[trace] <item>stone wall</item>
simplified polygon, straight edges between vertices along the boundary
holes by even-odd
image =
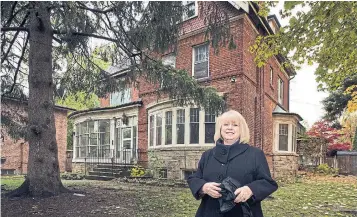
[[[298,169],[298,155],[296,154],[275,154],[273,157],[273,174],[274,178],[279,179],[285,179],[295,177]]]
[[[72,162],[72,173],[83,174],[87,173],[88,175],[88,171],[92,171],[93,169],[96,165],[92,164],[87,164],[87,168],[85,170],[85,163],[83,162]]]
[[[197,166],[203,152],[213,147],[209,146],[204,147],[188,147],[182,148],[184,147],[164,148],[160,149],[158,148],[149,150],[150,155],[156,155],[159,159],[163,161],[163,167],[167,167],[167,179],[183,179],[183,171],[192,171],[197,170]]]

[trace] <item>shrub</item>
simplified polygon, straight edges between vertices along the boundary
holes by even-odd
[[[61,175],[61,179],[70,180],[80,180],[84,179],[84,175],[83,174],[69,173],[65,172],[67,173],[62,173]]]
[[[338,169],[335,169],[330,167],[326,164],[321,164],[316,168],[316,172],[319,173],[328,175],[329,174],[336,174],[338,171]]]
[[[130,176],[133,177],[141,177],[145,175],[145,169],[143,167],[136,165],[138,166],[133,167],[130,172]]]

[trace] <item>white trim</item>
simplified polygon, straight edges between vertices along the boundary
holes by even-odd
[[[197,108],[196,106],[178,107],[174,107],[170,104],[166,105],[161,103],[157,107],[153,106],[148,111],[148,149],[156,148],[177,147],[192,147],[199,146],[197,147],[206,146],[214,146],[214,143],[208,143],[206,144],[204,139],[205,137],[205,123],[204,125],[205,117],[205,111],[201,109],[199,112],[199,143],[194,144],[190,144],[190,108]],[[184,140],[184,144],[177,144],[177,111],[181,109],[185,110],[185,122],[184,124],[185,128],[184,135],[185,136]],[[166,130],[165,132],[166,117],[165,115],[167,111],[172,111],[172,144],[167,145],[165,144]],[[162,145],[158,146],[156,144],[156,115],[160,113],[162,116]],[[151,129],[150,116],[154,116],[154,131],[153,146],[150,146],[151,135],[150,132]]]

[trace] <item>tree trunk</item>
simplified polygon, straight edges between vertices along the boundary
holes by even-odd
[[[30,17],[29,35],[30,37],[29,42],[30,46],[29,57],[29,80],[28,121],[28,132],[29,152],[27,177],[23,185],[12,193],[12,196],[19,196],[27,193],[32,196],[50,196],[59,194],[64,188],[61,182],[58,159],[58,149],[56,139],[56,134],[54,114],[53,82],[52,75],[52,36],[53,32],[50,21],[50,11],[45,2],[31,2],[32,9]]]

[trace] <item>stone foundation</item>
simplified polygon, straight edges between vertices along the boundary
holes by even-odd
[[[298,155],[296,154],[277,154],[273,155],[273,160],[272,165],[273,163],[273,170],[272,168],[274,178],[279,179],[287,179],[295,177],[298,169]]]
[[[72,173],[85,174],[85,172],[91,171],[95,165],[93,164],[87,165],[87,167],[85,170],[85,163],[81,162],[72,162]]]
[[[149,151],[149,155],[153,156],[157,156],[157,157],[162,163],[163,168],[167,168],[167,179],[184,179],[183,171],[193,171],[197,170],[197,166],[203,152],[213,147],[206,146],[208,147],[174,147],[166,148],[168,147],[160,148],[156,148]],[[149,166],[151,163],[149,159],[149,161]]]

